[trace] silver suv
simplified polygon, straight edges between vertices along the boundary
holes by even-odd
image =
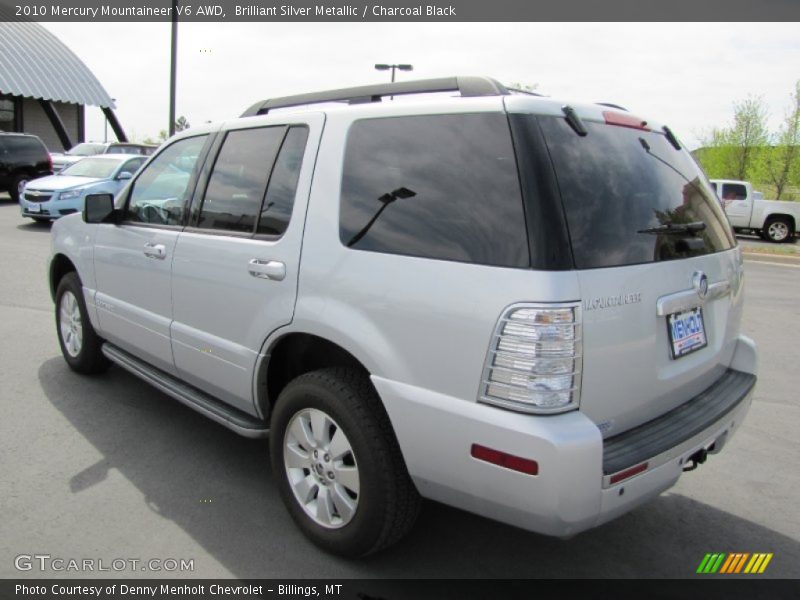
[[[725,444],[748,411],[758,368],[755,345],[740,333],[743,300],[741,252],[705,176],[669,128],[608,105],[573,104],[511,91],[488,78],[448,78],[330,91],[258,102],[235,121],[188,130],[166,142],[118,196],[90,195],[84,212],[55,223],[49,274],[61,350],[72,370],[97,374],[113,362],[244,437],[268,437],[273,475],[291,515],[309,539],[333,552],[354,557],[390,546],[411,528],[423,496],[543,534],[566,537],[608,521],[655,497]]]

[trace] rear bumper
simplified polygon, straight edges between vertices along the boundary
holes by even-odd
[[[750,406],[754,381],[754,362],[749,374],[727,371],[728,384],[717,396],[724,406],[690,429],[683,429],[685,435],[673,435],[667,447],[654,442],[660,437],[641,435],[648,424],[642,426],[638,435],[624,440],[635,451],[643,438],[650,441],[649,450],[626,454],[634,466],[648,461],[647,470],[614,484],[609,483],[612,473],[606,471],[611,462],[605,459],[607,448],[622,447],[619,439],[604,441],[597,426],[579,411],[550,416],[523,415],[451,397],[374,376],[373,381],[387,409],[412,478],[423,496],[503,522],[543,534],[565,537],[604,523],[633,509],[671,487],[679,478],[688,459],[700,450],[719,451],[742,422]],[[538,476],[527,475],[472,458],[470,452],[473,443],[536,461],[539,465]],[[682,407],[707,404],[701,396],[710,393],[711,388]],[[664,428],[664,421],[657,419],[651,423],[650,435]],[[742,337],[740,343],[751,349],[753,344]],[[686,417],[685,412],[672,417]]]

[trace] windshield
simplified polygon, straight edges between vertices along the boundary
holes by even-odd
[[[115,160],[110,160],[102,158],[85,158],[67,167],[58,174],[64,176],[74,176],[92,178],[105,179],[110,178],[120,163]]]
[[[637,264],[699,256],[729,249],[735,246],[735,239],[707,179],[686,150],[678,150],[670,144],[663,133],[586,121],[587,136],[576,135],[563,118],[545,117],[539,120],[555,170],[566,216],[576,268],[582,269]]]
[[[73,147],[73,148],[66,152],[67,155],[74,156],[90,156],[103,153],[104,147],[102,144],[81,143]]]

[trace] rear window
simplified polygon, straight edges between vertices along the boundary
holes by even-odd
[[[47,156],[47,151],[44,145],[38,138],[25,136],[9,136],[5,138],[6,149],[9,153],[13,154],[16,159],[31,162],[38,162]]]
[[[564,207],[576,268],[583,269],[647,263],[698,256],[730,249],[736,244],[725,217],[705,176],[685,150],[676,150],[661,133],[591,122],[584,123],[589,133],[584,137],[577,135],[562,117],[540,117],[539,121],[553,164]]]
[[[353,249],[507,267],[528,267],[530,262],[521,192],[508,121],[504,114],[471,114],[411,116],[364,120],[353,123],[348,135],[341,192],[340,219],[340,239],[343,244]]]
[[[720,195],[722,200],[746,200],[747,196],[747,190],[745,186],[741,184],[736,184],[726,183],[722,185],[722,191]]]
[[[99,158],[84,158],[63,169],[59,174],[63,176],[74,176],[105,179],[110,177],[120,164],[118,161]]]

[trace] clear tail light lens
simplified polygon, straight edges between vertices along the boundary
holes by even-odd
[[[578,408],[582,367],[580,309],[579,304],[531,305],[514,305],[507,309],[498,321],[487,356],[479,401],[522,412],[542,414],[562,412]]]

